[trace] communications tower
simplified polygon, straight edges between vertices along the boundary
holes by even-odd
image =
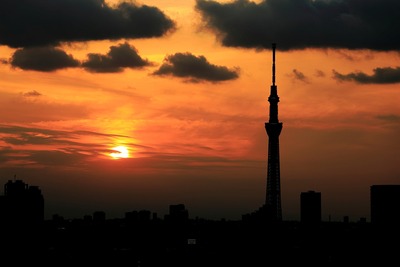
[[[267,218],[272,221],[282,221],[281,195],[280,184],[280,163],[279,142],[279,138],[282,128],[282,122],[279,122],[278,117],[278,106],[279,98],[277,92],[277,87],[275,83],[275,53],[276,45],[274,42],[272,45],[272,83],[268,100],[270,104],[269,111],[269,121],[265,123],[265,127],[268,137],[268,161],[267,176],[265,209]]]

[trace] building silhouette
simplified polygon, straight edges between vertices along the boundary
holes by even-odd
[[[302,192],[301,191],[300,198],[300,220],[302,223],[306,223],[310,224],[319,223],[321,222],[321,193],[310,190],[312,191]]]
[[[189,213],[184,204],[173,204],[169,205],[169,214],[168,214],[164,216],[167,221],[174,222],[184,222],[188,221],[189,217]]]
[[[371,219],[371,223],[376,224],[395,225],[400,223],[400,185],[371,185],[370,188],[370,203]]]
[[[1,223],[4,223],[12,225],[21,225],[19,224],[31,225],[43,222],[44,218],[44,199],[41,191],[38,186],[31,186],[25,183],[21,180],[9,180],[4,186],[4,195],[0,199],[0,209]]]
[[[103,211],[96,211],[92,213],[94,214],[93,215],[92,217],[94,222],[97,223],[104,223],[106,220],[106,213]]]
[[[279,138],[282,128],[282,124],[278,118],[278,106],[279,98],[277,92],[277,87],[275,83],[275,50],[276,46],[275,42],[272,46],[272,83],[268,100],[270,104],[269,113],[269,121],[265,123],[265,127],[268,137],[268,156],[267,179],[266,192],[265,211],[268,220],[275,221],[281,221],[282,219],[280,180],[280,163],[279,142]]]

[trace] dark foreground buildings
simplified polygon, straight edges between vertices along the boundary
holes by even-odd
[[[371,219],[371,223],[381,225],[394,225],[400,228],[400,185],[372,185],[370,188],[370,199]]]
[[[303,223],[313,224],[317,224],[321,222],[321,213],[322,209],[321,204],[321,192],[312,191],[302,192],[301,191],[300,198],[300,221]]]
[[[398,241],[400,234],[398,224],[381,224],[377,225],[365,222],[318,222],[320,199],[317,191],[303,192],[302,205],[313,224],[294,221],[271,222],[257,219],[233,221],[223,220],[191,219],[188,210],[184,204],[169,205],[169,213],[162,219],[147,210],[127,212],[124,218],[107,219],[104,211],[94,211],[92,215],[86,215],[81,219],[65,219],[61,216],[55,216],[50,220],[42,220],[43,198],[38,187],[29,186],[20,180],[6,182],[5,193],[1,198],[1,208],[0,256],[5,266],[22,266],[26,265],[55,266],[130,266],[145,267],[172,266],[176,267],[191,266],[199,267],[234,266],[274,266],[290,264],[312,266],[358,266],[374,264],[378,266],[384,266],[397,260],[399,248]],[[393,204],[386,202],[384,209]]]
[[[17,225],[29,225],[42,223],[44,219],[44,198],[38,186],[31,186],[25,183],[21,180],[9,180],[4,186],[4,195],[0,197],[0,223],[9,225],[9,227]]]

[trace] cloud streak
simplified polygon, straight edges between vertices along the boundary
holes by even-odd
[[[192,54],[187,52],[188,53],[178,53],[168,56],[164,59],[164,63],[160,67],[160,68],[153,73],[153,75],[164,76],[173,76],[182,78],[186,78],[190,82],[197,82],[204,81],[215,82],[219,82],[236,79],[239,77],[238,70],[231,70],[224,66],[220,66],[212,64],[203,56],[196,56]]]
[[[202,16],[203,21],[206,27],[214,31],[220,41],[224,46],[263,49],[269,49],[272,43],[279,43],[278,48],[282,50],[292,50],[310,48],[331,48],[368,49],[380,51],[391,51],[400,49],[400,35],[396,34],[394,29],[400,28],[400,20],[397,13],[400,8],[400,2],[396,0],[366,0],[362,1],[356,0],[331,1],[315,0],[265,0],[258,3],[247,0],[237,0],[227,3],[220,3],[216,1],[196,0],[196,9]]]
[[[101,40],[129,38],[142,38],[161,37],[175,29],[175,22],[169,18],[158,8],[145,5],[139,5],[133,2],[122,2],[115,6],[111,6],[103,0],[59,0],[25,1],[5,0],[0,3],[0,44],[15,48],[52,45],[56,46],[63,42],[77,42],[93,40]]]
[[[29,127],[24,127],[20,126],[10,125],[2,124],[4,125],[0,125],[0,140],[5,141],[5,143],[12,145],[18,144],[21,145],[23,144],[36,145],[54,144],[59,145],[75,145],[84,146],[88,144],[84,143],[78,143],[71,140],[75,140],[79,137],[86,136],[99,136],[107,138],[122,137],[128,137],[126,136],[100,133],[88,131],[65,131],[45,129],[41,128]]]
[[[84,166],[87,162],[99,156],[103,156],[111,151],[107,144],[111,140],[116,138],[123,139],[130,138],[127,136],[86,131],[68,131],[54,130],[31,127],[24,127],[20,126],[4,124],[0,126],[0,158],[4,164],[29,164],[32,166],[55,166],[64,166],[79,165]],[[102,139],[101,144],[76,141],[86,137]],[[130,144],[132,147],[136,144]],[[18,147],[18,149],[13,148]]]

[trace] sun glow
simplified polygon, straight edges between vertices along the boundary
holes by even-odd
[[[123,146],[112,147],[113,152],[109,154],[113,159],[128,158],[129,158],[129,151],[127,147]]]

